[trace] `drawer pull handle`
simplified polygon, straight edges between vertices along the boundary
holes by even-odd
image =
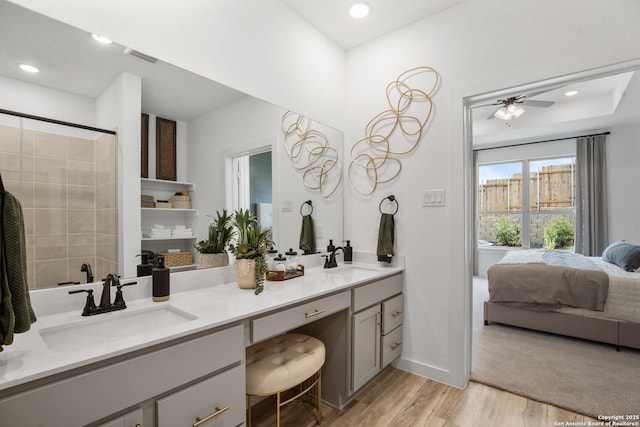
[[[391,350],[394,350],[398,348],[401,344],[401,342],[396,342],[390,346]]]
[[[394,318],[402,314],[404,312],[402,311],[397,311],[393,313],[392,312],[392,317],[394,317]]]
[[[314,312],[310,313],[305,313],[305,318],[307,318],[307,319],[318,315],[324,313],[325,311],[324,309],[320,310],[317,310],[317,308]]]
[[[229,410],[229,406],[226,406],[222,408],[216,407],[215,406],[216,411],[215,412],[209,415],[202,419],[201,420],[198,416],[195,421],[197,422],[193,423],[193,427],[197,427],[206,422],[216,417]]]

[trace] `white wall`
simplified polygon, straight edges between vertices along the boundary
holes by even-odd
[[[188,123],[188,179],[196,184],[194,200],[201,214],[197,234],[199,238],[206,235],[208,225],[212,219],[206,216],[229,206],[230,188],[226,188],[224,161],[227,157],[270,145],[272,152],[272,190],[274,217],[274,240],[278,249],[283,253],[290,248],[298,249],[301,222],[300,205],[307,200],[312,200],[314,207],[313,216],[317,232],[322,231],[317,237],[318,249],[325,247],[331,237],[338,244],[343,237],[342,211],[342,192],[338,191],[330,199],[323,199],[317,192],[305,189],[302,180],[302,174],[292,167],[284,148],[281,120],[286,110],[252,97],[244,97],[239,100],[204,115]],[[316,128],[326,133],[331,145],[341,151],[343,144],[341,132],[316,123]],[[280,212],[281,200],[291,200],[292,212]]]
[[[609,223],[609,238],[610,242],[622,239],[635,244],[640,244],[640,222],[637,217],[640,210],[640,198],[637,194],[636,187],[640,180],[640,173],[637,160],[640,156],[640,122],[618,126],[612,130],[607,141],[607,156]]]
[[[135,49],[249,94],[314,118],[337,128],[343,128],[344,120],[343,112],[345,73],[345,52],[278,0],[231,1],[219,0],[192,0],[186,5],[179,2],[160,2],[152,0],[114,0],[106,2],[97,2],[81,0],[11,0],[13,2],[90,32],[96,32]]]
[[[630,59],[640,56],[640,30],[635,23],[640,12],[640,3],[632,0],[618,0],[604,3],[594,0],[555,0],[525,1],[478,0],[466,2],[431,18],[421,21],[349,51],[347,59],[347,116],[345,132],[345,149],[362,137],[365,124],[375,115],[386,108],[385,85],[404,71],[417,66],[432,66],[440,72],[443,83],[434,98],[437,113],[417,152],[403,159],[403,169],[398,180],[381,187],[372,197],[363,197],[347,190],[345,231],[361,249],[375,251],[374,227],[379,221],[378,204],[380,199],[393,192],[401,203],[396,219],[397,251],[406,256],[406,292],[407,314],[405,321],[403,352],[400,367],[455,385],[463,385],[466,377],[465,355],[470,343],[465,331],[469,315],[468,291],[471,266],[464,265],[465,249],[469,243],[465,236],[465,146],[463,142],[463,98]],[[421,208],[422,189],[446,189],[446,206],[439,208]],[[518,37],[502,39],[511,31],[517,33]]]

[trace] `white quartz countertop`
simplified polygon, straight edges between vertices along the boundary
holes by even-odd
[[[318,267],[306,268],[304,276],[284,281],[265,281],[265,291],[256,296],[253,290],[240,289],[235,282],[215,284],[199,283],[184,287],[189,290],[175,291],[173,273],[171,300],[164,302],[153,302],[149,296],[136,299],[126,298],[130,287],[123,288],[128,309],[86,317],[80,316],[83,299],[74,310],[40,316],[28,332],[14,335],[14,344],[5,347],[0,354],[0,391],[19,385],[159,344],[165,343],[196,333],[232,324],[258,316],[264,313],[288,307],[365,283],[393,275],[403,271],[403,266],[385,266],[374,264],[355,263],[331,269]],[[120,326],[122,336],[114,331],[104,340],[64,335],[64,341],[48,346],[43,337],[43,331],[74,325],[78,322],[100,322],[101,326],[121,323],[128,315],[133,320],[124,327]],[[136,322],[134,314],[140,311],[151,310],[164,305],[178,313],[184,313],[190,317],[178,323],[165,326],[159,323],[153,327]],[[203,269],[187,275],[189,281],[211,282]],[[94,292],[97,302],[101,292]]]

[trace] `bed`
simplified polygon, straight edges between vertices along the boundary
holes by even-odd
[[[608,246],[601,257],[588,257],[566,251],[537,249],[516,251],[509,251],[502,260],[488,268],[489,300],[484,303],[484,324],[498,323],[611,344],[618,348],[622,346],[640,349],[640,247],[619,241]]]

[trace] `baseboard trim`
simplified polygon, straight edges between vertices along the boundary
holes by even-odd
[[[433,366],[420,362],[415,361],[400,357],[394,364],[395,367],[402,370],[448,385],[459,388],[453,383],[450,371],[448,370]]]

